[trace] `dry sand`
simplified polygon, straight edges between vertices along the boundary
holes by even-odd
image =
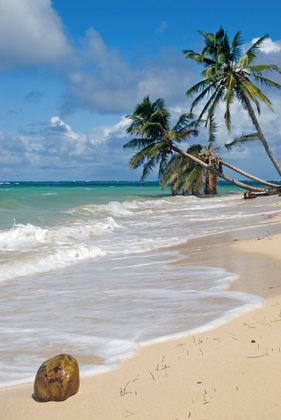
[[[137,356],[123,361],[121,367],[108,373],[81,379],[81,385],[78,394],[63,402],[38,403],[33,398],[33,384],[4,388],[0,390],[0,420],[43,420],[51,418],[57,420],[119,420],[123,419],[142,420],[233,419],[281,419],[281,228],[280,217],[268,219],[268,225],[262,228],[251,229],[190,241],[179,250],[190,257],[183,259],[180,264],[200,264],[222,267],[241,276],[229,287],[234,290],[240,290],[261,295],[266,298],[264,306],[241,316],[215,329],[199,334],[141,348]]]

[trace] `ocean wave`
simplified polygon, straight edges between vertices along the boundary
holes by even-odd
[[[29,250],[35,246],[42,244],[48,244],[56,242],[69,242],[85,240],[90,237],[103,235],[120,227],[112,217],[108,217],[101,221],[94,221],[91,223],[78,223],[74,225],[53,228],[53,229],[36,226],[29,223],[25,225],[21,224],[14,224],[11,230],[5,231],[0,231],[0,248],[3,250],[7,249],[12,250],[22,249],[23,245],[26,247],[25,250]]]
[[[149,214],[165,212],[168,210],[170,212],[187,211],[198,210],[222,208],[233,205],[234,200],[239,200],[238,196],[224,197],[217,197],[210,199],[203,199],[193,196],[176,196],[172,197],[167,197],[154,199],[150,198],[145,198],[137,200],[126,200],[122,202],[112,201],[107,204],[90,204],[67,210],[67,213],[78,216],[85,217],[93,216],[95,217],[109,215],[113,217],[119,217]]]
[[[87,247],[80,244],[75,245],[77,246],[67,247],[62,247],[42,253],[27,253],[16,259],[0,263],[0,281],[4,281],[16,277],[25,276],[34,274],[47,272],[72,265],[83,260],[100,257],[106,254],[100,248],[94,247]]]

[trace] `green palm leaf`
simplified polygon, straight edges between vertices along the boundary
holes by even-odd
[[[222,28],[215,34],[199,31],[203,36],[205,44],[201,54],[197,53],[192,50],[184,50],[185,58],[196,61],[204,67],[204,69],[201,74],[202,80],[189,89],[185,94],[189,97],[196,95],[191,105],[191,112],[198,106],[200,102],[204,102],[203,109],[199,115],[200,120],[207,113],[206,124],[210,119],[211,115],[213,115],[219,103],[223,102],[226,108],[224,117],[228,132],[231,128],[231,106],[236,98],[239,101],[244,109],[246,109],[258,133],[266,152],[281,177],[281,168],[276,160],[265,139],[256,117],[252,104],[256,107],[258,113],[260,113],[260,105],[259,101],[263,102],[272,110],[271,100],[260,90],[257,84],[280,89],[281,84],[265,76],[269,73],[276,72],[280,75],[281,71],[276,64],[256,64],[257,54],[264,41],[269,35],[262,35],[242,56],[242,40],[241,33],[237,32],[230,45],[226,32]]]
[[[189,192],[189,191],[193,186],[193,193],[198,194],[199,194],[200,190],[200,188],[202,188],[204,184],[204,180],[203,173],[204,175],[204,170],[201,166],[197,165],[189,172],[188,177],[187,177],[182,186],[182,194],[184,195]]]
[[[239,137],[235,138],[232,142],[225,144],[225,146],[227,149],[228,150],[232,150],[233,148],[238,146],[239,147],[243,144],[254,141],[259,140],[259,137],[257,133],[252,133],[248,134],[243,134]]]
[[[193,113],[185,113],[181,115],[171,130],[170,127],[170,120],[171,116],[166,107],[165,101],[159,97],[155,102],[151,102],[147,95],[141,104],[138,104],[135,108],[134,113],[126,117],[132,121],[127,129],[127,134],[136,136],[123,146],[124,149],[140,149],[133,156],[130,161],[130,169],[136,169],[143,165],[143,170],[141,178],[141,182],[147,177],[149,173],[159,166],[158,173],[159,179],[162,179],[170,159],[173,154],[172,147],[173,141],[180,142],[188,137],[198,135],[198,130],[194,127],[201,122],[194,119]]]
[[[203,65],[204,69],[201,75],[203,80],[192,87],[186,93],[188,97],[198,96],[193,100],[191,107],[191,112],[200,102],[205,101],[203,109],[199,116],[200,120],[207,113],[206,121],[207,123],[215,111],[219,102],[224,102],[226,107],[225,114],[225,121],[228,131],[230,131],[231,125],[231,106],[235,99],[239,101],[244,109],[246,109],[257,131],[265,150],[275,167],[281,177],[281,167],[276,160],[265,139],[255,114],[252,104],[254,104],[259,114],[260,112],[260,106],[259,101],[264,102],[272,111],[272,106],[270,100],[260,89],[257,84],[280,89],[281,85],[277,82],[264,76],[269,73],[276,72],[280,75],[281,71],[275,64],[254,64],[257,58],[257,54],[262,44],[268,35],[262,36],[250,47],[246,53],[242,55],[241,50],[242,40],[240,31],[235,35],[230,46],[227,34],[222,28],[215,34],[200,32],[204,36],[205,46],[201,55],[191,50],[185,50],[185,57],[194,60]],[[208,58],[210,65],[205,65]],[[222,91],[226,92],[222,95]]]

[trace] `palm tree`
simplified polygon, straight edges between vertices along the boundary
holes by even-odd
[[[207,170],[203,167],[192,161],[181,153],[179,153],[171,158],[161,179],[160,185],[162,189],[171,184],[171,191],[173,195],[181,189],[183,195],[190,191],[194,194],[198,194],[203,188],[206,195],[212,194],[213,195],[217,193],[218,176]],[[258,178],[245,172],[222,160],[219,156],[219,152],[225,148],[229,150],[242,144],[250,141],[254,141],[258,139],[257,133],[245,134],[226,144],[222,147],[214,147],[215,139],[215,135],[217,131],[217,125],[212,115],[209,121],[209,130],[208,147],[198,144],[192,146],[186,151],[212,167],[222,172],[223,165],[258,183],[276,188],[276,185]]]
[[[168,162],[168,158],[175,152],[185,156],[214,175],[223,179],[237,186],[250,191],[261,192],[267,192],[268,189],[259,188],[247,185],[228,176],[196,156],[182,150],[175,145],[175,142],[179,143],[191,135],[197,135],[199,131],[193,128],[199,122],[193,120],[193,114],[189,113],[181,115],[174,127],[170,130],[170,122],[171,116],[166,107],[164,100],[160,98],[152,103],[147,95],[142,103],[137,105],[133,114],[126,116],[132,121],[125,133],[137,136],[123,146],[123,148],[140,149],[130,160],[130,169],[135,169],[143,165],[144,169],[142,174],[141,181],[143,181],[150,171],[159,163],[159,180],[163,175]]]
[[[207,153],[200,158],[214,168],[219,169],[222,173],[222,167],[218,159],[218,148],[214,149],[215,135],[217,131],[217,125],[215,122],[214,117],[215,116],[211,115],[209,121],[206,123],[209,123],[209,135],[208,144],[209,142],[208,148],[205,148]],[[205,194],[217,194],[217,185],[218,177],[211,172],[207,170],[205,178],[206,178],[205,185]]]
[[[171,187],[171,192],[173,196],[180,190],[182,190],[182,196],[190,192],[194,195],[198,195],[205,185],[205,168],[180,153],[179,153],[172,156],[166,167],[165,171],[160,180],[160,185],[162,189],[166,188],[169,184]],[[187,153],[198,157],[203,147],[199,144],[195,144],[197,145],[193,145],[187,149]]]
[[[241,49],[242,42],[241,33],[237,32],[232,41],[230,46],[227,34],[222,28],[216,34],[200,32],[205,38],[205,47],[200,55],[192,50],[184,50],[184,54],[187,59],[191,59],[203,65],[205,68],[201,74],[203,80],[196,84],[187,91],[186,95],[192,98],[194,94],[198,94],[191,106],[191,112],[200,101],[208,98],[199,117],[200,120],[206,112],[207,114],[207,120],[213,115],[216,108],[221,101],[225,102],[226,106],[226,110],[224,116],[228,131],[230,131],[231,122],[230,107],[236,97],[247,111],[256,129],[260,139],[268,155],[275,167],[281,177],[281,168],[276,160],[265,139],[256,117],[252,104],[256,106],[258,113],[260,113],[260,107],[259,100],[262,101],[272,110],[271,102],[264,94],[251,80],[266,86],[271,87],[281,88],[280,84],[264,76],[274,71],[281,73],[280,69],[276,65],[270,64],[254,64],[257,57],[256,53],[268,35],[262,36],[248,49],[246,53],[242,54]]]
[[[130,159],[130,169],[135,169],[143,165],[143,172],[140,180],[142,183],[149,173],[159,164],[159,178],[163,175],[170,156],[172,155],[172,144],[174,140],[179,143],[184,139],[192,135],[195,136],[198,134],[198,130],[191,127],[195,125],[193,113],[182,114],[174,127],[170,130],[170,124],[171,116],[167,109],[166,105],[163,99],[159,98],[153,103],[150,101],[149,96],[146,96],[141,104],[137,105],[133,114],[126,117],[132,120],[132,122],[126,131],[126,134],[135,134],[137,137],[125,144],[122,148],[141,149]]]
[[[171,158],[166,168],[165,172],[160,181],[161,188],[164,189],[167,185],[171,185],[171,191],[173,195],[181,189],[183,195],[191,191],[193,195],[198,195],[203,188],[206,195],[217,193],[217,183],[218,177],[211,172],[207,170],[202,166],[196,163],[180,153],[178,153]],[[190,147],[186,152],[197,157],[203,162],[214,168],[218,169],[222,172],[217,153],[213,146],[215,139],[215,134],[217,130],[217,126],[213,117],[209,120],[209,132],[208,147],[197,144]]]

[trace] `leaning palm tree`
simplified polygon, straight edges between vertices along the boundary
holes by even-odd
[[[207,152],[204,160],[204,156],[201,152],[201,158],[206,162],[208,161],[213,167],[217,167],[221,172],[223,171],[222,166],[227,167],[249,179],[257,183],[271,187],[276,188],[276,184],[271,183],[267,181],[263,180],[244,171],[224,161],[220,158],[219,154],[225,147],[229,152],[235,148],[250,142],[253,142],[259,140],[259,137],[257,133],[244,134],[244,133],[237,137],[235,139],[221,147],[214,147],[215,140],[215,136],[217,131],[217,125],[213,115],[211,115],[209,121],[206,123],[209,124],[209,131],[208,148],[204,147]],[[205,194],[216,194],[217,178],[211,172],[206,172]]]
[[[166,167],[164,175],[161,177],[160,184],[162,189],[171,184],[171,191],[173,195],[181,189],[183,195],[189,192],[193,194],[198,194],[203,188],[206,195],[213,195],[217,193],[218,176],[209,171],[180,153],[178,153],[171,158]],[[221,147],[214,147],[215,143],[215,138],[217,127],[213,115],[209,121],[209,131],[208,146],[197,144],[188,148],[187,153],[191,154],[210,166],[222,172],[223,165],[258,183],[267,185],[267,186],[276,188],[276,185],[260,179],[239,169],[232,165],[224,161],[220,158],[219,153],[225,148],[231,151],[234,147],[238,147],[247,142],[258,140],[258,136],[256,133],[244,134]]]
[[[183,196],[191,192],[194,195],[198,195],[204,189],[205,185],[205,168],[180,153],[177,154],[173,155],[167,165],[164,173],[160,179],[160,185],[162,189],[163,189],[170,185],[172,195],[174,195],[181,190]],[[195,156],[199,157],[202,147],[199,143],[191,146],[187,149],[187,153]]]
[[[241,169],[236,167],[228,162],[223,161],[218,155],[219,163],[221,165],[227,167],[230,169],[259,184],[268,186],[269,187],[276,188],[276,184],[264,180],[252,175]],[[243,134],[239,137],[237,137],[232,141],[228,143],[226,143],[223,147],[218,150],[219,152],[224,148],[225,148],[229,151],[233,150],[236,147],[240,147],[242,144],[255,141],[259,139],[257,133],[253,133],[249,134]]]
[[[196,124],[193,114],[190,113],[182,114],[177,122],[171,130],[170,125],[171,116],[167,109],[166,105],[163,99],[159,97],[153,104],[150,100],[148,96],[144,98],[142,103],[137,105],[133,114],[127,116],[132,122],[125,133],[138,136],[125,144],[122,148],[141,149],[130,159],[130,169],[136,169],[143,165],[142,175],[140,181],[142,182],[155,167],[159,164],[159,179],[163,174],[167,164],[173,152],[171,146],[174,140],[178,143],[190,136],[195,136],[199,133],[197,129],[191,128]]]
[[[163,175],[168,162],[169,158],[174,152],[182,154],[216,176],[221,178],[237,186],[250,191],[261,192],[267,192],[267,189],[260,188],[247,185],[224,174],[216,168],[197,157],[178,148],[175,143],[181,143],[182,140],[186,139],[192,135],[197,135],[198,131],[193,128],[199,122],[193,120],[193,115],[190,113],[181,115],[179,119],[172,129],[170,129],[170,122],[171,116],[166,107],[164,100],[160,98],[152,103],[147,95],[141,104],[137,105],[133,114],[127,116],[132,122],[125,133],[136,136],[122,147],[140,150],[130,159],[130,169],[135,169],[143,165],[143,171],[141,181],[143,181],[149,172],[159,163],[159,178]],[[275,188],[276,192],[279,188]]]
[[[171,191],[173,195],[181,189],[183,195],[190,192],[191,192],[197,196],[203,188],[206,195],[217,193],[217,185],[218,177],[204,167],[193,161],[182,154],[178,153],[171,158],[167,166],[163,177],[161,178],[160,183],[162,189],[171,184]],[[215,134],[217,130],[217,126],[213,117],[209,120],[209,133],[208,146],[206,147],[199,144],[194,145],[188,148],[187,153],[197,157],[203,162],[214,168],[218,169],[222,172],[217,152],[217,148],[214,148]]]
[[[270,64],[254,64],[257,57],[257,53],[264,40],[269,36],[267,34],[261,37],[248,49],[246,53],[242,54],[241,50],[242,42],[241,33],[237,32],[230,45],[227,34],[222,28],[216,34],[200,32],[204,36],[205,46],[201,54],[197,53],[192,50],[184,50],[184,54],[187,59],[191,59],[203,65],[205,68],[201,74],[203,80],[191,87],[186,93],[188,97],[193,97],[194,94],[198,95],[194,100],[191,106],[191,112],[197,104],[203,100],[207,99],[199,118],[200,120],[207,112],[207,120],[213,115],[216,108],[222,100],[226,105],[226,110],[224,116],[228,131],[230,131],[231,121],[230,107],[236,97],[245,110],[246,109],[256,129],[260,139],[268,155],[275,167],[281,177],[281,168],[274,156],[265,139],[255,114],[252,103],[256,106],[257,112],[260,113],[260,107],[259,100],[262,101],[272,110],[271,102],[268,98],[252,81],[268,87],[275,87],[280,89],[281,85],[273,80],[264,76],[267,74],[273,72],[281,73],[280,69],[276,65]]]

